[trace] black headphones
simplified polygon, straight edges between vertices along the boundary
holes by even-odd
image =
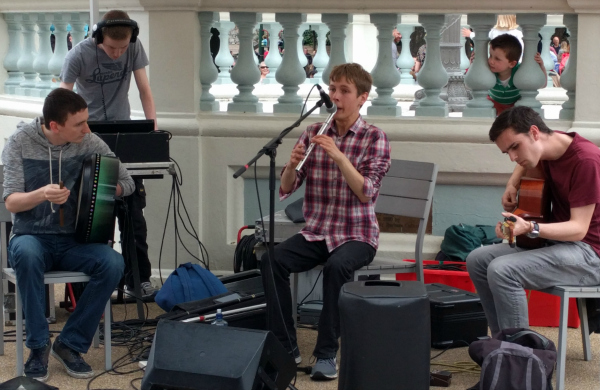
[[[109,19],[101,21],[93,26],[92,31],[92,36],[95,40],[96,44],[100,44],[103,42],[104,38],[102,31],[103,27],[127,26],[132,28],[132,34],[130,40],[131,43],[136,42],[137,38],[139,34],[139,29],[138,25],[134,20],[130,19]]]

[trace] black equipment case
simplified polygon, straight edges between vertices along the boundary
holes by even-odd
[[[433,348],[443,349],[466,346],[480,337],[487,335],[488,325],[478,294],[441,284],[426,284],[426,289],[429,296],[431,319],[431,344]]]
[[[266,330],[266,308],[262,308],[245,311],[227,316],[227,310],[240,309],[262,304],[266,302],[262,282],[261,274],[259,270],[250,270],[219,278],[229,291],[223,294],[196,301],[188,302],[175,305],[171,311],[157,317],[157,319],[165,319],[179,321],[186,319],[215,313],[220,308],[224,313],[224,318],[228,323],[229,326],[251,329],[262,330]]]

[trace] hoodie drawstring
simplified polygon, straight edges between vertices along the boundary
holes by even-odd
[[[49,166],[50,180],[50,184],[53,184],[52,169],[52,162],[51,149],[52,148],[48,147],[49,155]],[[61,148],[59,155],[59,184],[62,180],[61,173],[62,154],[62,150]],[[53,207],[53,203],[51,202],[50,201],[52,214],[56,212]]]

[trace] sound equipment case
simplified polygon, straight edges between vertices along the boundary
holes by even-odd
[[[426,289],[429,296],[431,319],[431,347],[441,349],[468,346],[464,342],[469,344],[482,336],[487,336],[488,324],[477,294],[446,285],[437,284],[426,284]]]
[[[264,292],[260,270],[252,270],[218,278],[224,283],[229,292],[204,299],[175,305],[170,312],[157,316],[157,319],[164,319],[180,321],[186,319],[215,313],[220,308],[224,312],[229,310],[238,309],[265,303]],[[259,309],[242,312],[224,317],[229,326],[251,329],[262,330],[266,330],[266,308]]]

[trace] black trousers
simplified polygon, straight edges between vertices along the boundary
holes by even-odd
[[[295,346],[297,342],[296,331],[292,314],[296,312],[296,308],[292,308],[292,303],[289,279],[291,272],[295,273],[307,271],[320,264],[324,264],[323,273],[323,306],[319,321],[317,342],[313,354],[316,358],[330,358],[335,357],[339,348],[340,322],[338,300],[341,288],[345,283],[352,281],[354,271],[372,262],[376,252],[374,248],[367,243],[355,241],[347,242],[329,253],[325,241],[309,242],[301,234],[297,234],[280,244],[275,246],[275,261],[269,261],[268,252],[263,255],[261,261],[261,268],[270,322],[270,329],[286,348],[289,352],[292,348],[290,342]],[[276,291],[279,302],[279,308],[275,300],[273,286]],[[270,269],[272,269],[273,278],[271,279]]]
[[[138,263],[141,283],[150,281],[151,271],[151,265],[148,255],[147,232],[147,225],[143,214],[143,210],[146,205],[146,194],[143,179],[134,179],[135,185],[135,191],[125,199],[126,203],[129,198],[132,198],[132,206],[129,212],[131,216],[134,234],[136,252]],[[126,262],[125,274],[125,283],[129,286],[133,286],[133,276],[129,262]],[[123,244],[123,237],[125,218],[124,210],[119,209],[118,216],[118,222],[121,235],[121,241]]]

